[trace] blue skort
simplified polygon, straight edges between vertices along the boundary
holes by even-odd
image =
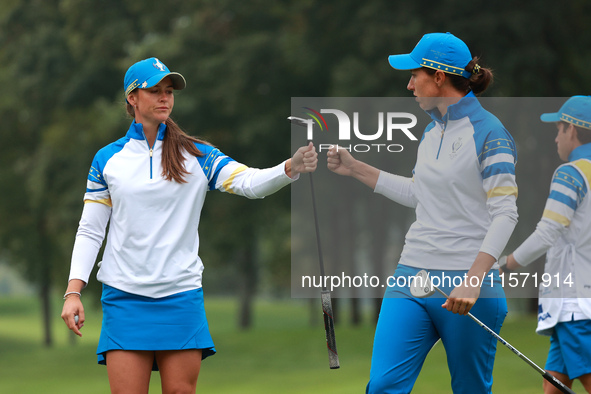
[[[202,360],[216,352],[209,330],[204,308],[203,293],[202,288],[179,293],[161,298],[153,298],[132,294],[119,290],[104,284],[101,300],[103,312],[102,327],[97,352],[97,359],[99,364],[106,365],[106,353],[111,350],[127,350],[150,351],[196,349],[202,349]],[[155,362],[152,370],[159,370]]]

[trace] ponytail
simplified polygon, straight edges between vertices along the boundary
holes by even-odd
[[[466,78],[461,75],[446,73],[446,76],[450,81],[454,88],[461,92],[468,93],[471,91],[476,95],[484,92],[493,80],[493,74],[491,69],[482,67],[478,63],[479,57],[474,57],[464,69],[470,73],[470,78]],[[433,75],[438,70],[424,67],[423,68],[428,74]]]
[[[468,79],[469,83],[469,89],[475,93],[473,94],[479,94],[485,91],[492,82],[493,80],[493,74],[491,69],[482,67],[478,63],[479,57],[474,57],[468,64],[464,69],[472,74]]]

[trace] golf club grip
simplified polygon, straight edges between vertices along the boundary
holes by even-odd
[[[573,390],[569,388],[565,385],[559,380],[548,372],[544,372],[543,377],[562,392],[564,393],[571,394],[576,394]]]
[[[338,369],[340,365],[336,346],[336,342],[334,326],[334,322],[331,299],[330,292],[326,290],[321,291],[321,295],[323,314],[325,329],[326,338],[329,360],[330,369]]]

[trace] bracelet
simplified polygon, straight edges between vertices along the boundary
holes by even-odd
[[[79,292],[74,291],[70,292],[66,292],[63,297],[64,300],[67,299],[68,296],[73,294],[77,294],[80,298],[81,297],[81,293]]]

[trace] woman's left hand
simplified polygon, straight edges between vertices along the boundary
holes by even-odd
[[[465,280],[462,284],[454,289],[449,295],[449,297],[442,306],[449,311],[462,315],[466,315],[471,309],[478,299],[480,292],[480,286],[473,287]]]
[[[315,147],[311,141],[307,146],[301,147],[296,151],[291,160],[291,176],[292,178],[299,173],[304,173],[313,172],[317,169],[318,156]]]

